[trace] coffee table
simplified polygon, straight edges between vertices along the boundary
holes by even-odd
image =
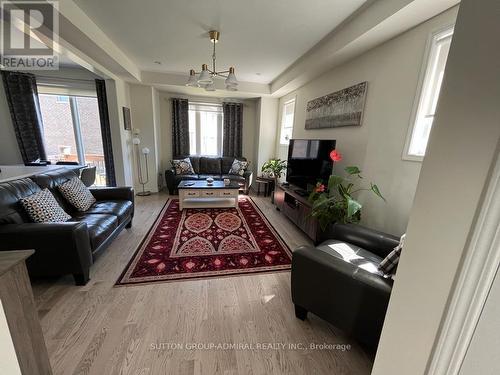
[[[205,180],[195,181],[191,181],[181,181],[178,186],[179,196],[179,210],[181,211],[185,208],[223,208],[238,207],[239,184],[235,182],[231,181],[229,185],[225,185],[223,181],[214,181],[212,185],[208,185]]]

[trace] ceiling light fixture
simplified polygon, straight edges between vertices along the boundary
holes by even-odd
[[[235,75],[235,71],[234,67],[230,67],[228,70],[222,71],[216,71],[216,44],[219,40],[220,34],[218,31],[213,30],[209,32],[210,41],[213,45],[212,64],[212,69],[209,69],[207,64],[203,64],[201,72],[197,72],[191,68],[188,82],[187,80],[186,86],[197,87],[204,87],[206,91],[215,91],[215,86],[214,77],[221,77],[226,78],[225,83],[227,91],[237,91],[238,81]],[[198,78],[195,77],[198,73]]]

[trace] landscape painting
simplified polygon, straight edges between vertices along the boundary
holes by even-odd
[[[341,90],[310,101],[307,103],[307,109],[305,127],[307,129],[318,129],[339,127],[348,126],[357,126],[361,125],[362,120],[367,87],[367,82],[363,82]]]

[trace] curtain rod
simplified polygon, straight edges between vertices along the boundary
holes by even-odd
[[[247,103],[243,99],[221,98],[215,98],[191,97],[183,95],[174,95],[164,99],[167,100],[167,101],[173,99],[177,98],[181,99],[185,99],[189,102],[198,104],[198,103],[210,105],[219,105],[225,102],[228,103],[236,103],[244,105],[242,106],[247,106]],[[209,101],[212,99],[214,101]]]
[[[91,82],[95,82],[95,80],[89,79],[74,78],[58,77],[50,76],[46,76],[35,74],[35,77],[38,78],[54,80],[68,81],[72,81]]]

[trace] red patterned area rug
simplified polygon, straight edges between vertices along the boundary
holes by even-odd
[[[178,199],[172,199],[168,201],[148,234],[115,285],[123,285],[214,277],[291,269],[291,251],[250,198],[245,196],[239,198],[239,208],[185,209],[180,213]]]

